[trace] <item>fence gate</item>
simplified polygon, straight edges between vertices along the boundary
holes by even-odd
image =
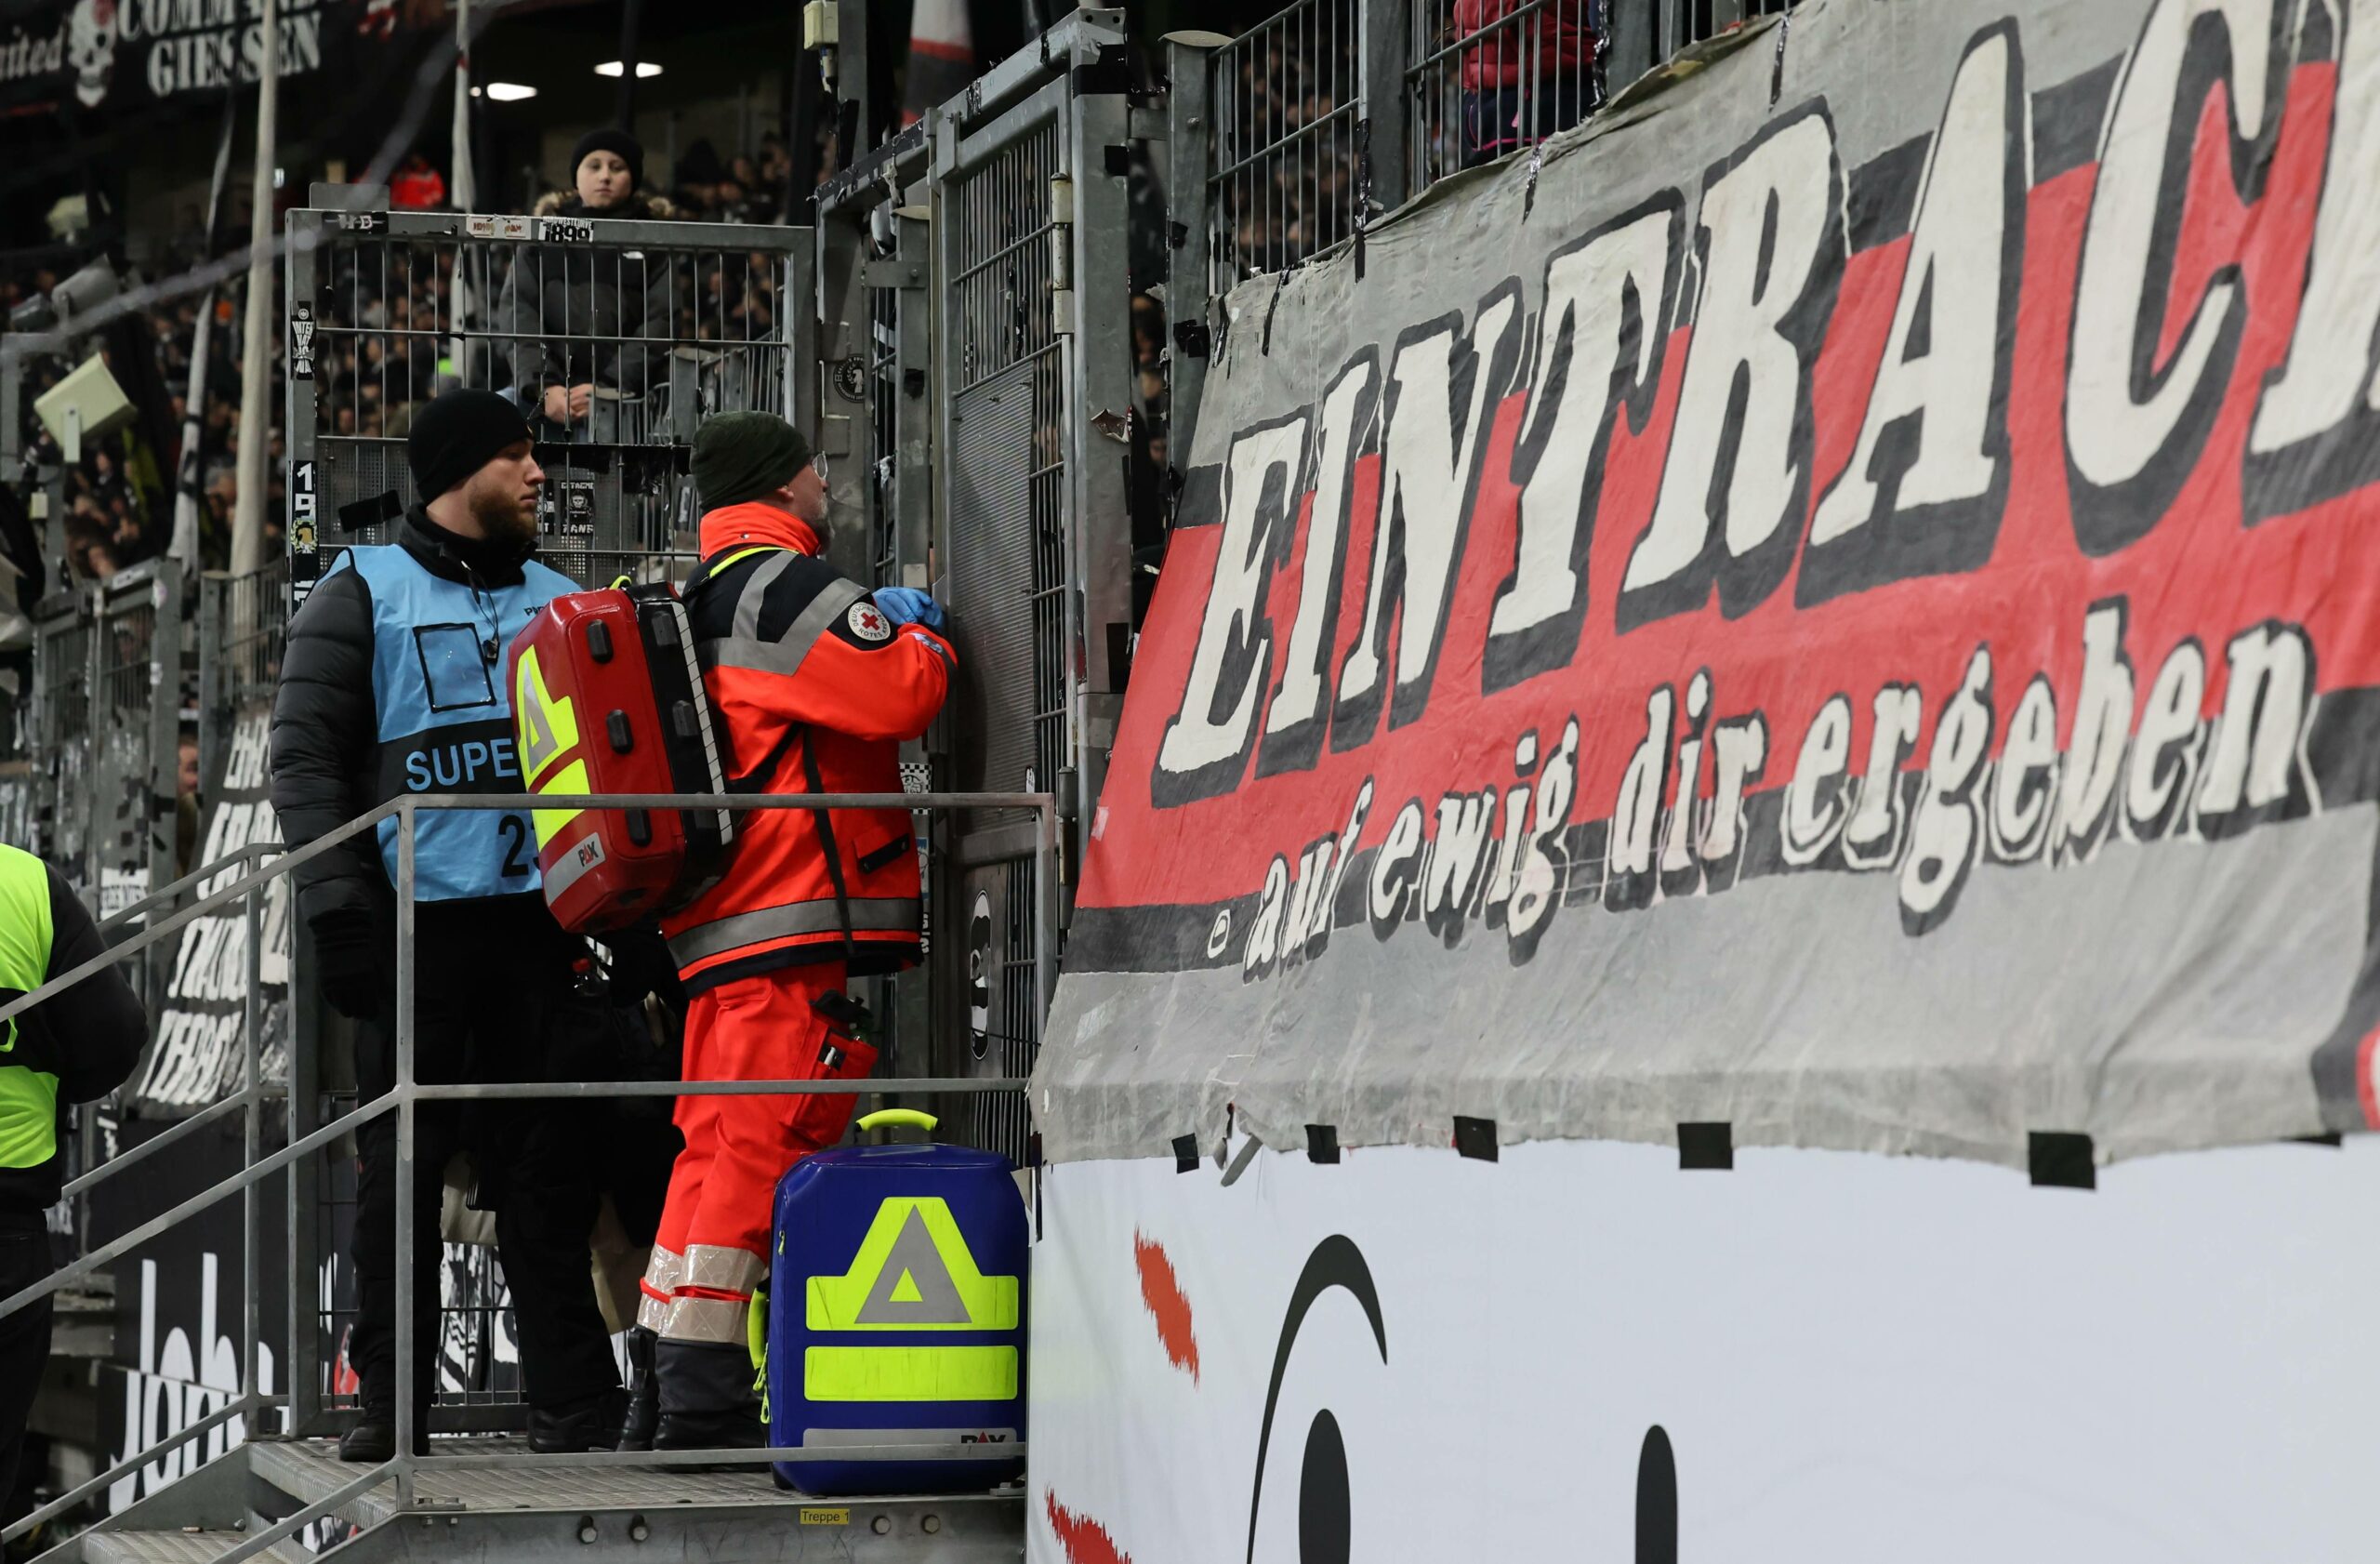
[[[932,338],[931,229],[922,202],[929,144],[921,122],[823,184],[817,193],[817,274],[820,280],[820,411],[817,447],[826,467],[832,517],[827,554],[839,571],[870,587],[908,586],[945,594],[933,534],[933,443],[939,415],[932,391]],[[879,1022],[879,1076],[934,1075],[932,967],[875,982],[867,1000]],[[915,816],[924,870],[925,934],[929,951],[940,930],[932,868],[948,845],[939,815]],[[903,785],[912,792],[949,786],[948,768],[932,741],[902,746]]]
[[[1130,284],[1126,230],[1127,75],[1121,11],[1083,9],[930,118],[935,367],[939,379],[935,503],[963,667],[945,740],[956,789],[1054,791],[1067,832],[1068,885],[1111,742],[1130,654]],[[1058,926],[1036,927],[1031,909],[1032,820],[1020,813],[976,811],[956,818],[937,881],[934,1001],[945,1058],[936,1073],[1022,1076],[1029,1073],[1040,1033],[1033,989],[1034,955]],[[1024,1102],[973,1097],[973,1139],[1023,1161],[1028,1147]]]
[[[457,384],[506,393],[529,415],[547,477],[541,513],[541,558],[582,582],[684,575],[694,561],[697,512],[686,458],[696,426],[713,413],[762,407],[814,428],[813,378],[796,369],[810,359],[813,238],[808,229],[703,223],[308,209],[290,213],[288,477],[293,604],[348,544],[389,542],[415,494],[403,446],[414,412],[440,391]]]

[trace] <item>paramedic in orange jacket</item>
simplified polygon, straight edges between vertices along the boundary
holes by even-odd
[[[756,778],[766,794],[901,792],[896,744],[921,735],[943,705],[955,664],[940,606],[920,591],[860,589],[823,562],[826,489],[801,435],[775,415],[752,412],[717,416],[697,431],[691,468],[704,511],[699,541],[704,558],[684,593],[708,692],[731,743],[733,775]],[[919,954],[919,873],[911,814],[898,810],[761,810],[744,814],[725,877],[663,924],[688,994],[684,1079],[853,1079],[867,1075],[877,1053],[848,1023],[846,979],[915,965]],[[750,1297],[767,1274],[774,1187],[792,1162],[841,1138],[853,1096],[681,1096],[674,1117],[684,1136],[643,1288],[637,1356],[653,1355],[624,1432],[623,1448],[756,1448],[764,1444],[747,1341]]]

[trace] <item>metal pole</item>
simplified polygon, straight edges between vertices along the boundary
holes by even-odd
[[[285,1184],[288,1243],[285,1388],[289,1400],[282,1433],[287,1438],[312,1434],[322,1401],[319,1236],[319,1198],[312,1165],[300,1160],[290,1166]],[[322,1005],[319,996],[294,981],[294,974],[311,970],[311,936],[303,918],[291,919],[291,974],[284,1001],[289,1020],[285,1120],[287,1143],[297,1145],[315,1130],[321,1081]]]
[[[252,887],[245,902],[246,983],[243,1012],[244,1082],[248,1093],[244,1124],[244,1167],[254,1168],[261,1153],[260,930],[258,890]],[[259,1390],[257,1372],[261,1311],[261,1279],[260,1182],[250,1181],[243,1194],[244,1256],[242,1396],[254,1397]]]
[[[416,1199],[414,1170],[416,1106],[412,1093],[415,1079],[415,974],[416,814],[409,799],[399,808],[396,911],[395,1051],[397,1111],[395,1256],[396,1301],[395,1339],[396,1407],[394,1419],[399,1506],[408,1509],[413,1502],[412,1457],[417,1422],[430,1409],[415,1405],[415,1360],[425,1345],[415,1340]]]
[[[468,56],[471,39],[470,0],[456,0],[456,52],[455,74],[455,96],[451,135],[453,149],[450,160],[453,173],[451,183],[452,204],[458,212],[470,213],[476,209],[476,173],[470,132],[470,73]]]
[[[1173,227],[1166,303],[1169,333],[1169,458],[1175,470],[1187,470],[1190,444],[1212,348],[1209,319],[1213,214],[1209,185],[1212,162],[1212,51],[1227,41],[1219,33],[1177,33],[1168,35],[1169,219]]]
[[[281,96],[281,0],[263,0],[264,54],[257,73],[257,175],[249,183],[248,245],[248,311],[240,349],[240,457],[238,502],[231,516],[231,575],[245,576],[264,563],[265,426],[272,421],[272,169],[278,159],[278,107]]]
[[[1361,116],[1358,127],[1358,223],[1368,227],[1374,212],[1393,209],[1408,198],[1410,172],[1406,73],[1408,63],[1407,7],[1378,4],[1364,4],[1359,11]]]
[[[642,0],[624,0],[621,12],[620,53],[621,75],[617,97],[616,118],[619,127],[633,134],[637,73]]]

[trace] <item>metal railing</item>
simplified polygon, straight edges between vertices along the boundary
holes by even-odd
[[[1596,0],[1511,0],[1510,4],[1483,6],[1460,0],[1411,0],[1408,96],[1410,152],[1414,160],[1417,186],[1424,187],[1461,170],[1485,165],[1579,124],[1600,101],[1601,50],[1608,46],[1608,32],[1595,27]]]
[[[259,1077],[260,1038],[252,980],[242,1091],[148,1144],[75,1178],[68,1194],[77,1198],[144,1161],[167,1143],[237,1111],[245,1117],[244,1171],[188,1197],[0,1301],[0,1319],[26,1308],[235,1194],[243,1200],[245,1298],[238,1396],[217,1412],[112,1466],[0,1532],[0,1543],[22,1536],[157,1458],[226,1422],[271,1407],[285,1408],[285,1429],[307,1430],[322,1392],[316,1376],[295,1377],[284,1394],[258,1391],[263,1182],[385,1114],[397,1118],[395,1296],[415,1297],[416,1115],[423,1103],[465,1101],[589,1100],[685,1095],[851,1095],[897,1093],[1019,1095],[1027,1082],[1016,1077],[746,1080],[430,1083],[417,1080],[415,876],[419,817],[424,811],[522,809],[522,795],[451,795],[397,798],[160,919],[124,943],[0,1007],[0,1024],[153,947],[200,919],[240,906],[249,921],[251,962],[261,898],[272,881],[392,819],[396,820],[395,1086],[270,1153],[262,1149],[262,1107],[271,1090]],[[416,1472],[456,1467],[658,1466],[866,1459],[1014,1459],[1019,1446],[920,1445],[885,1447],[534,1456],[522,1454],[415,1455],[414,1438],[420,1410],[403,1393],[396,1401],[397,1456],[281,1521],[254,1533],[218,1562],[240,1564],[388,1481],[395,1482],[401,1507],[410,1507]],[[919,794],[539,796],[536,807],[554,810],[994,809],[1028,812],[1034,823],[1032,896],[1037,917],[1054,902],[1059,842],[1056,801],[1051,794]],[[191,887],[277,850],[259,844],[160,890],[126,914],[151,914]],[[395,1310],[395,1384],[412,1386],[418,1352],[413,1307]],[[1047,942],[1035,952],[1032,992],[1036,1015],[1045,1015],[1056,972]],[[312,1329],[310,1300],[291,1286],[286,1337]],[[290,1177],[284,1239],[296,1246],[299,1179]]]
[[[1212,253],[1220,288],[1256,273],[1284,270],[1350,242],[1366,215],[1359,202],[1357,166],[1364,116],[1360,87],[1362,7],[1359,0],[1302,0],[1214,52],[1210,91],[1214,153],[1207,179],[1212,209]]]

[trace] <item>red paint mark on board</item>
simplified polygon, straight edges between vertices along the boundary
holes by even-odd
[[[1130,1556],[1122,1552],[1102,1524],[1089,1517],[1078,1515],[1062,1506],[1052,1491],[1044,1491],[1048,1520],[1070,1564],[1130,1564]]]
[[[1151,1315],[1170,1362],[1187,1371],[1196,1385],[1199,1375],[1199,1361],[1189,1301],[1182,1290],[1170,1262],[1162,1245],[1135,1233],[1134,1253],[1144,1305]]]

